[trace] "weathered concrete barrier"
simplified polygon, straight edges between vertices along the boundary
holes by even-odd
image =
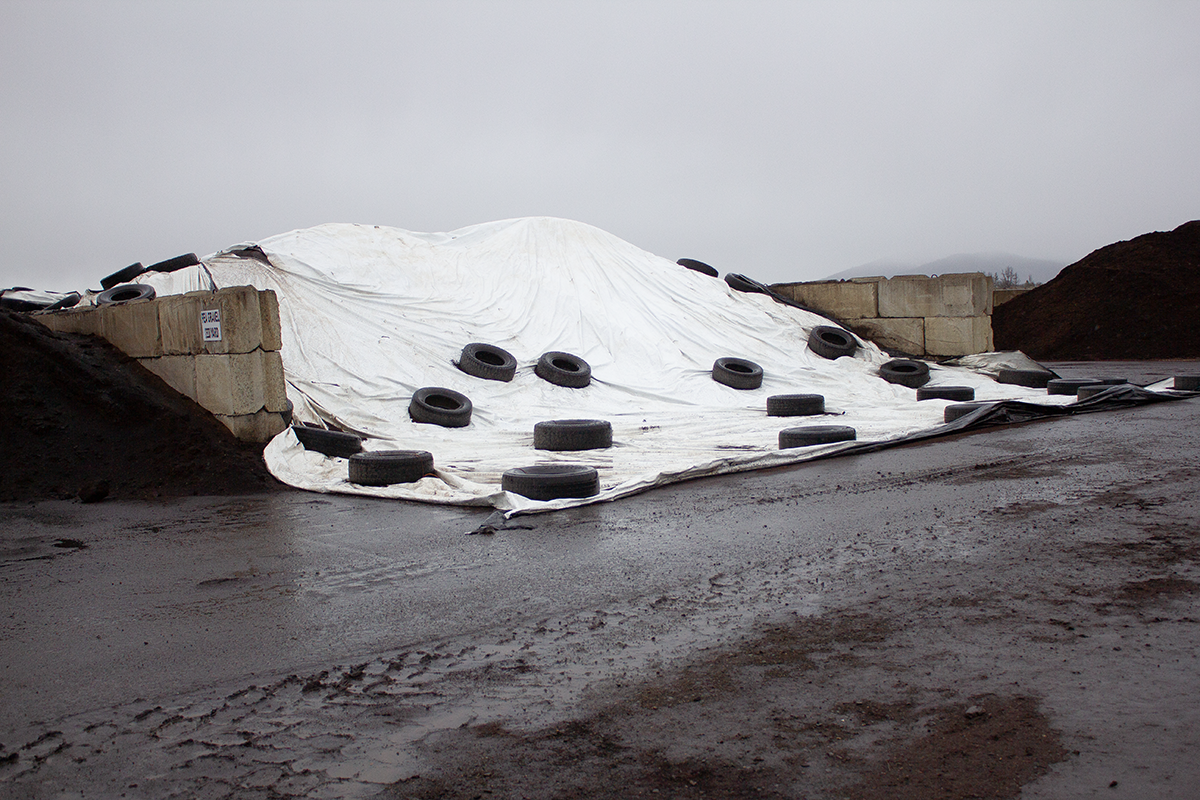
[[[34,318],[52,330],[101,336],[164,380],[167,384],[211,412],[242,441],[266,442],[286,427],[283,415],[287,402],[282,362],[278,300],[273,291],[244,286],[118,304],[37,314]]]
[[[778,284],[770,287],[780,294],[836,319],[848,328],[887,349],[917,356],[954,356],[991,351],[993,347],[991,322],[992,304],[992,279],[984,273],[963,273],[930,277],[922,275],[856,278],[846,281],[828,281]]]

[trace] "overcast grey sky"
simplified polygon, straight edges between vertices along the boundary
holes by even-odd
[[[1200,218],[1200,2],[653,2],[305,2],[278,0],[223,2],[73,2],[0,0],[0,285],[79,290],[133,261],[152,262],[193,250],[202,256],[228,245],[327,222],[357,222],[436,232],[509,217],[548,215],[586,221],[666,258],[691,257],[768,282],[814,279],[879,258],[928,261],[958,252],[997,251],[1070,262],[1107,243]]]

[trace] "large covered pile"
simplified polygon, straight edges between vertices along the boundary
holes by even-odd
[[[1200,220],[1185,223],[1172,231],[1151,233],[1101,248],[1062,270],[1054,280],[995,308],[993,318],[995,345],[998,350],[1021,350],[1033,358],[1044,360],[1126,360],[1191,358],[1200,356]]]
[[[279,487],[262,462],[261,449],[240,442],[213,416],[98,337],[53,333],[25,314],[0,312],[0,478],[0,501],[71,498],[80,495],[94,501],[106,496],[120,499],[188,495],[243,494]]]

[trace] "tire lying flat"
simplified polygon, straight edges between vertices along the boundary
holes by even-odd
[[[291,429],[305,449],[319,452],[330,457],[348,458],[362,450],[361,438],[355,434],[310,427],[302,425],[293,425]]]
[[[916,389],[929,381],[929,366],[925,362],[908,359],[895,359],[882,364],[879,369],[879,375],[887,382]]]
[[[845,441],[856,440],[856,429],[846,426],[806,426],[786,429],[779,431],[779,449],[784,449]]]
[[[569,388],[584,388],[590,384],[591,374],[590,365],[583,359],[570,353],[551,351],[542,355],[535,366],[535,375],[552,384]]]
[[[612,424],[603,420],[572,419],[537,422],[534,427],[534,449],[553,451],[572,451],[608,448],[612,446]]]
[[[943,417],[945,423],[951,422],[969,414],[980,408],[984,407],[989,404],[985,402],[971,402],[967,403],[957,403],[946,406],[944,410]]]
[[[712,377],[714,381],[735,389],[744,390],[756,389],[761,386],[763,378],[763,369],[754,362],[743,359],[731,357],[722,357],[715,361],[712,370]]]
[[[834,359],[845,356],[852,356],[858,347],[858,343],[853,336],[843,329],[832,326],[816,326],[809,335],[807,346],[809,350],[826,359]]]
[[[917,389],[917,400],[940,399],[955,401],[974,401],[975,388],[963,386],[923,386]]]
[[[824,396],[819,394],[792,394],[788,395],[775,395],[767,398],[766,411],[768,416],[782,417],[816,415],[824,413]]]
[[[484,343],[471,343],[464,346],[456,365],[461,371],[475,377],[502,382],[510,382],[514,377],[517,364],[515,357],[504,349]]]
[[[699,272],[713,278],[719,278],[719,273],[716,269],[705,263],[697,260],[685,258],[681,258],[675,263],[688,269]]]
[[[1047,394],[1056,395],[1075,395],[1081,387],[1087,386],[1104,385],[1100,380],[1092,378],[1084,378],[1080,379],[1072,378],[1057,378],[1048,380],[1046,386]]]
[[[581,498],[594,496],[599,493],[599,478],[597,469],[583,465],[554,464],[521,467],[504,471],[502,478],[502,488],[506,491],[521,495],[530,499],[542,501],[564,498]]]
[[[108,289],[96,296],[96,304],[101,305],[116,305],[139,300],[153,300],[156,296],[155,290],[152,286],[141,284],[123,284]]]
[[[464,394],[442,387],[424,387],[415,392],[410,402],[409,409],[410,416],[415,422],[438,425],[451,428],[467,427],[470,423],[473,408],[470,400]]]
[[[348,476],[351,483],[368,486],[386,486],[401,483],[413,483],[433,471],[433,455],[426,451],[399,450],[356,453],[349,457]]]
[[[147,268],[143,266],[141,262],[136,262],[100,280],[101,289],[106,290],[127,282],[147,271]]]
[[[996,378],[998,383],[1022,386],[1030,388],[1046,388],[1048,381],[1054,378],[1054,374],[1047,371],[1034,370],[1001,369]]]

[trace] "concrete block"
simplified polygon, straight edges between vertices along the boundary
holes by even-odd
[[[926,353],[925,334],[925,320],[920,318],[870,318],[842,320],[844,324],[855,333],[875,343],[886,350],[902,352],[910,355],[921,356]]]
[[[776,285],[772,287],[775,291],[805,306],[829,315],[840,320],[874,317],[878,315],[876,284],[847,281],[822,281],[785,284]]]
[[[252,414],[264,408],[264,371],[261,351],[243,354],[202,354],[195,357],[197,389],[196,402],[214,414],[235,415]]]
[[[201,352],[200,305],[202,297],[212,296],[210,292],[193,292],[183,295],[176,295],[164,297],[158,300],[159,320],[164,355],[194,355]]]
[[[83,309],[74,309],[45,313],[40,313],[33,315],[34,319],[49,329],[57,332],[93,335],[100,335],[101,316],[97,307],[88,307]]]
[[[161,356],[163,357],[139,359],[139,363],[181,394],[195,401],[197,393],[195,358],[191,356]]]
[[[227,426],[238,440],[260,443],[268,442],[287,427],[281,414],[263,410],[253,414],[237,415],[215,415],[217,419]]]
[[[263,343],[262,312],[260,307],[258,290],[249,285],[222,289],[212,294],[200,304],[201,313],[216,311],[220,316],[220,338],[215,340],[202,340],[201,345],[204,353],[250,353],[261,348]]]
[[[1002,304],[1014,298],[1031,290],[1026,288],[1020,288],[1018,289],[995,289],[992,294],[992,300],[993,308]]]
[[[225,288],[216,292],[199,291],[165,298],[160,302],[160,325],[163,331],[163,348],[165,354],[206,354],[250,353],[260,348],[263,341],[263,313],[259,303],[259,292],[251,286]],[[215,319],[208,320],[205,313],[215,312]],[[278,310],[275,302],[275,319],[277,328]]]
[[[258,293],[261,318],[262,344],[261,349],[265,351],[277,351],[282,349],[281,334],[281,328],[278,299],[273,290],[263,290]]]
[[[925,348],[927,354],[935,356],[956,356],[990,352],[994,349],[990,316],[973,316],[969,317],[930,317],[925,320]]]
[[[150,300],[100,306],[97,311],[100,319],[100,335],[124,353],[135,358],[157,357],[163,355],[159,323],[157,301]]]
[[[259,351],[263,366],[263,380],[264,406],[267,411],[274,412],[283,412],[286,408],[287,400],[285,378],[280,352],[276,350],[267,352]]]
[[[992,279],[983,273],[962,273],[935,277],[915,276],[897,277],[878,283],[878,315],[882,317],[912,318],[917,317],[967,317],[992,314]]]

